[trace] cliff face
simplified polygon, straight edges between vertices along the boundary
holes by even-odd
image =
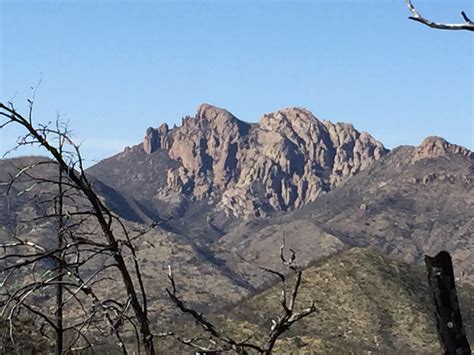
[[[167,184],[161,193],[165,195],[176,193],[183,194],[197,200],[209,199],[209,203],[215,203],[228,214],[245,218],[264,215],[270,211],[291,210],[307,204],[323,193],[341,184],[349,177],[356,174],[388,152],[382,144],[364,132],[360,133],[352,125],[318,120],[310,111],[300,108],[287,108],[263,116],[258,124],[251,124],[241,121],[226,110],[203,103],[199,108],[195,117],[185,117],[180,127],[169,129],[165,124],[156,129],[148,128],[142,147],[148,155],[160,149],[166,151],[171,159],[180,162],[180,166],[167,170]]]

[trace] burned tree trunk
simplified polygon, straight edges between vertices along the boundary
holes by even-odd
[[[471,351],[468,343],[463,325],[456,292],[452,261],[449,252],[442,251],[433,257],[425,255],[425,264],[427,269],[428,275],[429,288],[434,305],[434,311],[437,324],[438,338],[444,354],[463,355],[470,355]]]

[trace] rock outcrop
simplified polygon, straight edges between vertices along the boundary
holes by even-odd
[[[171,147],[171,135],[169,135],[169,129],[168,124],[164,123],[157,129],[149,127],[146,132],[143,143],[143,148],[148,155],[160,148],[167,150]]]
[[[422,143],[418,146],[416,150],[413,158],[413,162],[419,161],[419,160],[435,158],[442,156],[447,156],[451,154],[461,155],[461,156],[473,158],[474,160],[474,153],[464,147],[447,142],[444,138],[433,136],[424,139]]]
[[[196,116],[183,118],[182,125],[170,130],[166,125],[156,129],[148,128],[142,147],[148,155],[159,149],[166,150],[170,158],[181,163],[181,167],[167,171],[167,189],[187,195],[194,199],[201,200],[208,198],[227,213],[239,217],[263,216],[269,211],[290,210],[303,206],[314,200],[320,195],[343,183],[347,178],[361,171],[388,152],[381,144],[365,132],[360,133],[350,124],[320,121],[308,110],[301,108],[288,108],[264,115],[258,124],[250,124],[239,120],[228,111],[204,103],[199,108]]]

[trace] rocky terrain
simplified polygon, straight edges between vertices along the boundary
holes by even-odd
[[[228,215],[245,219],[264,216],[271,212],[293,210],[314,201],[320,195],[338,186],[349,177],[355,175],[389,152],[366,132],[359,133],[352,125],[318,120],[310,111],[300,108],[288,108],[264,115],[257,124],[250,124],[239,120],[228,111],[204,103],[199,107],[195,117],[184,117],[181,126],[171,129],[165,124],[156,129],[148,128],[142,145],[128,149],[114,158],[114,162],[125,158],[135,150],[142,149],[149,156],[159,154],[167,157],[160,159],[162,163],[169,158],[168,165],[161,167],[160,182],[155,183],[154,200],[171,204],[179,204],[183,198],[205,202]],[[91,168],[91,173],[102,177],[100,165],[112,163],[107,161]],[[144,174],[133,177],[138,180],[142,179]]]
[[[390,152],[366,133],[359,133],[351,125],[318,120],[307,109],[291,108],[264,115],[259,123],[251,124],[240,121],[226,110],[202,104],[195,117],[184,117],[182,125],[171,129],[164,125],[157,129],[148,129],[143,143],[130,148],[93,166],[88,171],[94,178],[95,186],[114,210],[127,220],[134,223],[160,222],[161,230],[175,236],[206,260],[232,278],[240,274],[247,290],[258,288],[268,280],[253,268],[241,261],[240,256],[275,268],[278,263],[277,253],[282,241],[299,252],[307,264],[353,246],[371,247],[409,262],[421,262],[424,253],[433,254],[442,249],[450,251],[455,259],[458,272],[463,274],[465,281],[473,283],[474,272],[471,261],[474,257],[472,231],[473,211],[473,152],[437,137],[428,137],[418,147],[404,146]],[[233,206],[225,197],[235,192],[242,203]],[[297,191],[307,184],[304,195]],[[20,200],[18,206],[26,205]]]

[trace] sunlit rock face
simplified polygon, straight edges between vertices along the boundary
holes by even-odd
[[[388,152],[382,144],[365,132],[358,132],[351,124],[320,121],[308,110],[301,108],[286,108],[263,116],[259,123],[252,124],[241,121],[226,110],[206,104],[199,106],[196,117],[184,117],[181,126],[171,129],[164,125],[157,129],[148,128],[142,147],[148,155],[159,149],[165,150],[171,159],[181,162],[181,166],[167,171],[167,190],[171,193],[181,193],[198,200],[208,199],[216,203],[216,207],[233,216],[245,218],[264,215],[270,211],[291,210],[305,205],[314,200],[320,195],[343,183],[346,179],[364,169]]]
[[[451,154],[460,155],[465,157],[474,158],[474,154],[466,148],[458,145],[447,142],[444,138],[433,136],[424,139],[422,143],[418,146],[416,150],[413,158],[413,162],[419,161],[419,160],[436,158],[442,156],[448,156]]]

